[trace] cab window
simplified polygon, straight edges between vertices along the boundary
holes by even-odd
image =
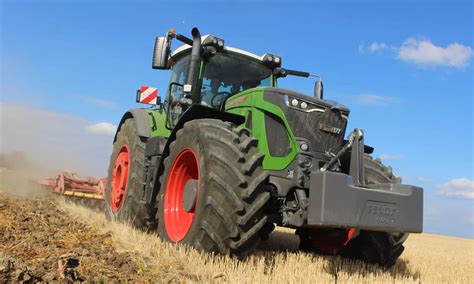
[[[227,97],[251,88],[260,87],[270,87],[272,83],[272,71],[260,63],[246,57],[226,52],[221,52],[210,58],[203,66],[202,73],[201,104],[216,108],[220,108]]]
[[[174,126],[183,111],[182,107],[178,101],[183,97],[183,88],[185,77],[186,70],[188,63],[188,55],[179,60],[177,62],[173,67],[168,91],[166,104],[165,108],[167,108],[168,112],[168,122],[170,127]]]

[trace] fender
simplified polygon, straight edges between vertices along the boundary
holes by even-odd
[[[175,140],[177,131],[181,129],[186,122],[197,119],[203,119],[207,118],[218,119],[225,121],[231,122],[237,125],[242,125],[245,121],[245,117],[240,115],[225,112],[201,105],[194,104],[190,106],[183,114],[173,129],[163,148],[160,159],[159,158],[157,169],[155,172],[152,184],[147,183],[147,187],[145,190],[145,202],[153,208],[157,209],[156,198],[161,187],[159,181],[160,176],[164,168],[164,158],[169,155],[169,145]]]
[[[138,133],[138,135],[142,137],[149,138],[150,136],[150,132],[151,132],[149,124],[148,113],[145,109],[135,108],[136,109],[131,109],[126,112],[123,116],[116,131],[113,141],[113,143],[116,141],[117,135],[122,125],[126,119],[133,118],[135,123],[136,129]]]
[[[245,121],[245,117],[240,115],[222,111],[202,105],[194,104],[185,111],[176,125],[173,129],[164,150],[167,151],[170,143],[174,140],[176,136],[176,132],[183,127],[186,122],[197,119],[203,119],[207,118],[218,119],[225,121],[231,122],[237,125],[243,124]]]

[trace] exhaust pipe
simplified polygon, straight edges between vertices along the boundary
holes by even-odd
[[[198,78],[201,60],[201,36],[198,28],[194,27],[191,32],[193,38],[192,49],[187,68],[186,76],[185,81],[184,88],[185,97],[190,98],[195,104],[198,100],[199,92],[197,84],[198,82]]]

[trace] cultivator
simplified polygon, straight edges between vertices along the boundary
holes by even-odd
[[[103,209],[104,198],[106,182],[107,178],[80,177],[76,173],[68,171],[62,171],[54,178],[38,180],[36,182],[48,187],[55,194],[63,195],[64,197],[77,203],[94,209]]]

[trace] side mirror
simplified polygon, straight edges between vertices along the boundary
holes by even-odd
[[[314,91],[314,97],[318,99],[323,99],[323,85],[322,80],[319,80],[315,82]]]
[[[169,69],[168,61],[171,51],[170,47],[171,43],[169,35],[164,37],[156,37],[153,55],[152,69]]]

